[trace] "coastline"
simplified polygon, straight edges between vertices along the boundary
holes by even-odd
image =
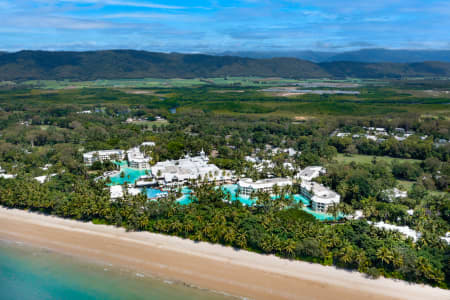
[[[143,272],[189,285],[237,296],[254,299],[350,299],[436,299],[448,299],[450,292],[441,289],[382,278],[375,280],[368,279],[362,274],[305,262],[288,260],[212,244],[146,232],[127,232],[122,228],[63,219],[15,209],[0,208],[0,238],[15,241],[23,242],[62,253],[112,264]]]

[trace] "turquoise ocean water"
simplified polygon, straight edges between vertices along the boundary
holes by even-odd
[[[173,283],[131,271],[108,265],[95,262],[89,262],[43,249],[30,247],[25,245],[0,240],[0,300],[35,300],[58,299],[70,300],[99,299],[105,300],[126,299],[148,299],[153,300],[168,299],[179,300],[183,299],[190,300],[196,299],[201,300],[211,299],[216,300],[235,299],[223,295],[183,285],[179,283]]]

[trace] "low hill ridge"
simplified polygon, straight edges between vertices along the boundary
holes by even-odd
[[[370,78],[397,78],[406,76],[411,77],[450,76],[450,63],[440,62],[407,63],[381,63],[337,62],[314,63],[309,61],[292,58],[279,58],[257,59],[233,56],[219,56],[199,54],[162,53],[132,50],[107,50],[103,51],[72,52],[68,51],[51,52],[47,51],[23,51],[12,53],[4,53],[0,55],[0,81],[11,80],[15,81],[32,80],[61,80],[65,79],[80,80],[113,79],[124,78],[184,78],[234,76],[250,76],[300,78],[338,78],[347,77]]]

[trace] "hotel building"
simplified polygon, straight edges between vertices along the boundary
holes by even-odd
[[[275,185],[279,187],[290,186],[293,184],[292,180],[285,178],[277,178],[265,179],[254,181],[248,178],[246,178],[239,180],[238,185],[240,195],[249,196],[253,193],[262,192],[266,192],[273,196],[273,189]]]
[[[83,154],[83,159],[84,163],[88,166],[90,166],[96,161],[100,161],[102,162],[112,160],[123,160],[125,157],[125,152],[122,150],[100,150],[98,151],[93,151]]]
[[[302,195],[310,199],[312,208],[314,211],[326,213],[328,207],[336,203],[336,204],[340,202],[340,195],[328,188],[318,183],[314,182],[306,181],[301,181],[301,191]]]

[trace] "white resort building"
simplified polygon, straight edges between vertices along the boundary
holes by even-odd
[[[151,147],[155,147],[156,145],[156,143],[154,142],[144,142],[140,145],[142,146]]]
[[[7,179],[14,179],[16,176],[17,175],[9,174],[0,174],[0,178]]]
[[[102,162],[112,160],[123,160],[125,157],[125,151],[117,149],[118,150],[105,150],[93,151],[83,154],[83,159],[85,164],[88,166],[92,165],[94,162],[98,161]]]
[[[391,189],[385,190],[381,193],[383,193],[383,195],[387,201],[392,202],[397,199],[406,198],[408,197],[408,195],[407,191],[403,191],[398,189],[399,188],[393,188]]]
[[[46,175],[35,177],[33,178],[37,181],[42,184],[46,182],[47,181],[49,181],[51,177],[54,177],[58,175],[57,173],[53,173],[53,174]]]
[[[318,166],[309,166],[299,172],[296,176],[297,180],[299,178],[303,181],[310,181],[326,173],[326,169],[324,167]]]
[[[124,187],[120,185],[110,186],[110,199],[113,201],[117,199],[125,197],[124,196]],[[142,190],[138,188],[128,187],[127,190],[128,195],[133,196],[135,196],[142,193]]]
[[[336,204],[340,202],[340,195],[328,188],[318,183],[309,181],[301,181],[301,188],[302,194],[306,197],[311,200],[311,206],[314,211],[322,212],[326,212],[329,206]]]
[[[285,178],[277,178],[265,179],[254,181],[248,178],[245,178],[238,181],[238,188],[240,192],[240,195],[249,196],[253,193],[262,192],[266,192],[273,195],[273,189],[275,185],[281,188],[285,186],[292,186],[293,183],[291,179]]]
[[[114,150],[103,150],[93,151],[83,154],[83,158],[85,165],[90,166],[96,161],[100,161],[102,162],[110,160],[115,160],[120,161],[125,159],[125,155],[129,156],[128,157],[129,167],[137,169],[150,169],[150,163],[149,165],[150,158],[146,157],[140,150],[140,147],[134,147],[126,151],[118,149]],[[154,147],[156,144],[153,142],[144,142],[139,146],[148,147]]]
[[[419,238],[423,235],[419,232],[412,229],[407,226],[399,226],[385,223],[382,221],[375,223],[368,221],[368,223],[373,225],[378,228],[381,228],[387,230],[397,231],[406,236],[407,237],[412,238],[415,243]]]
[[[273,150],[272,148],[272,153],[275,154],[284,153],[288,154],[289,157],[293,157],[298,154],[301,154],[301,152],[296,150],[292,148],[274,148]]]
[[[155,177],[160,185],[168,187],[175,187],[187,184],[192,180],[206,180],[209,182],[215,182],[218,184],[229,182],[233,179],[233,175],[231,171],[219,169],[216,165],[207,163],[209,160],[202,149],[200,156],[192,157],[188,155],[181,159],[159,162],[151,168],[152,175]]]
[[[149,162],[150,158],[144,156],[144,154],[140,151],[139,147],[130,148],[127,152],[128,161],[131,168],[140,169],[150,169],[150,165]]]

